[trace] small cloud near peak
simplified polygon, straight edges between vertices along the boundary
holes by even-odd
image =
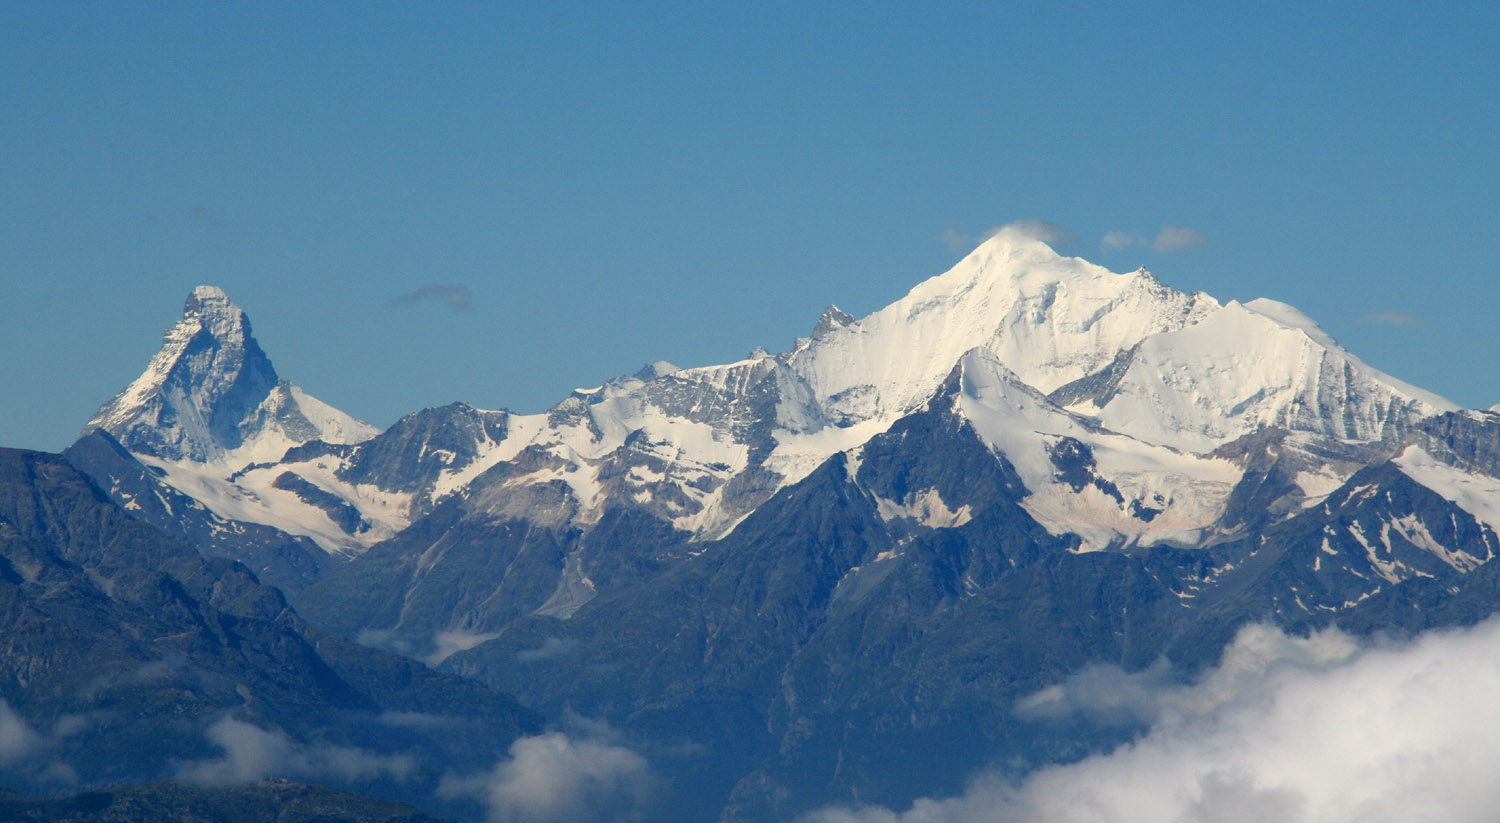
[[[1208,237],[1193,229],[1185,226],[1166,225],[1160,231],[1151,244],[1153,250],[1158,252],[1165,253],[1201,248],[1209,245],[1211,241]]]
[[[1145,238],[1131,233],[1120,231],[1110,231],[1103,235],[1100,244],[1102,249],[1111,251],[1133,246],[1144,246],[1149,245]]]
[[[983,234],[983,239],[987,240],[1001,234],[1011,234],[1025,239],[1043,242],[1055,248],[1072,246],[1078,242],[1076,236],[1067,228],[1057,224],[1036,219],[1026,218],[993,228]]]
[[[391,306],[411,306],[431,300],[443,301],[454,311],[466,311],[472,309],[471,293],[468,287],[458,284],[447,285],[435,284],[427,284],[409,293],[391,300]]]
[[[954,254],[962,254],[971,250],[974,244],[974,238],[959,232],[951,228],[943,230],[938,239]]]
[[[1015,238],[1042,242],[1056,249],[1069,247],[1077,244],[1077,237],[1065,227],[1049,222],[1033,219],[1023,219],[988,229],[977,236],[968,235],[951,228],[944,230],[937,238],[954,254],[966,254],[982,243],[1000,235],[1006,235]]]
[[[1147,247],[1158,253],[1169,253],[1207,247],[1212,244],[1210,238],[1191,228],[1183,226],[1165,225],[1151,241],[1140,235],[1124,231],[1109,231],[1102,236],[1100,246],[1103,251],[1115,251],[1132,247]]]

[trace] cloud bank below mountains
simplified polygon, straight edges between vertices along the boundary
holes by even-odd
[[[224,752],[219,758],[179,764],[176,777],[180,781],[195,786],[216,787],[247,784],[270,777],[292,777],[304,779],[370,780],[379,778],[407,780],[417,765],[411,756],[378,754],[355,748],[322,744],[309,744],[296,741],[280,730],[269,730],[229,717],[223,717],[207,728],[207,738]]]
[[[14,711],[6,700],[0,697],[0,766],[6,766],[34,756],[47,745],[47,739],[37,732]]]
[[[602,739],[575,739],[561,732],[553,732],[519,739],[511,747],[509,756],[487,772],[445,778],[437,793],[448,799],[467,797],[481,802],[494,823],[585,823],[589,821],[621,821],[638,819],[654,784],[647,761],[637,753]]]
[[[810,823],[1084,823],[1193,823],[1278,820],[1287,823],[1362,823],[1417,820],[1490,821],[1500,804],[1500,618],[1472,628],[1429,633],[1407,643],[1364,643],[1333,630],[1298,639],[1260,625],[1246,628],[1226,651],[1221,665],[1190,685],[1173,685],[1162,668],[1131,674],[1100,666],[1020,702],[1017,713],[1035,720],[1081,713],[1102,721],[1148,720],[1151,730],[1136,742],[1075,763],[1038,770],[1015,783],[990,774],[977,777],[961,797],[919,800],[905,813],[877,807],[825,809],[809,817]]]

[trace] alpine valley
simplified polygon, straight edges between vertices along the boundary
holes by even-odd
[[[1500,608],[1500,412],[1465,409],[1368,366],[1293,307],[1265,299],[1236,303],[1170,289],[1145,270],[1115,274],[1008,228],[886,308],[859,319],[830,306],[788,350],[700,368],[657,362],[528,415],[457,404],[412,412],[383,432],[327,405],[277,374],[242,311],[217,287],[197,287],[144,373],[101,407],[62,456],[14,451],[0,455],[0,594],[6,606],[0,684],[0,778],[22,794],[55,795],[124,784],[153,798],[284,777],[409,803],[430,814],[477,819],[793,820],[832,803],[907,808],[915,798],[957,793],[980,768],[1028,769],[1078,758],[1130,739],[1138,726],[1025,717],[1017,703],[1099,663],[1136,671],[1164,663],[1183,676],[1213,665],[1241,627],[1265,622],[1297,635],[1332,625],[1363,635],[1473,624]],[[580,773],[575,805],[525,805],[514,768],[544,743],[556,757],[526,760]]]

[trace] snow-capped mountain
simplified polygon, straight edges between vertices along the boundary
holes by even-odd
[[[1075,423],[1135,439],[1137,451],[1152,446],[1202,455],[1245,435],[1271,426],[1345,442],[1394,441],[1415,421],[1457,406],[1374,370],[1348,354],[1299,312],[1270,301],[1222,305],[1205,294],[1188,295],[1165,287],[1144,270],[1120,275],[1055,251],[1013,229],[992,237],[947,273],[921,284],[898,302],[859,321],[832,310],[788,353],[693,369],[654,369],[573,395],[543,416],[512,417],[510,443],[473,462],[449,487],[479,476],[477,468],[509,460],[527,448],[550,459],[530,475],[506,472],[506,487],[561,480],[572,490],[580,523],[588,524],[610,506],[646,505],[677,527],[701,538],[721,534],[780,487],[798,481],[831,455],[856,446],[925,404],[956,363],[971,351],[987,352],[1023,386],[1052,398],[1053,412],[1073,411]],[[1056,522],[1064,531],[1096,531],[1092,520]],[[1051,494],[1056,483],[1038,475],[1034,494]],[[1202,524],[1210,509],[1199,508],[1193,522]],[[1219,470],[1215,484],[1233,480]]]
[[[310,398],[276,376],[242,313],[218,289],[198,288],[146,374],[103,408],[65,458],[134,518],[211,554],[239,559],[285,590],[297,611],[322,628],[508,689],[553,716],[596,716],[648,742],[670,767],[693,819],[788,820],[847,789],[882,785],[895,803],[998,757],[1071,758],[1085,752],[1069,734],[1017,727],[1013,700],[1099,662],[1142,668],[1163,657],[1192,666],[1211,661],[1239,624],[1262,619],[1303,631],[1333,623],[1360,630],[1470,622],[1500,606],[1500,413],[1465,409],[1369,367],[1293,308],[1267,300],[1228,303],[1167,288],[1146,271],[1112,273],[1009,229],[888,307],[859,319],[830,306],[787,351],[690,369],[662,362],[568,395],[545,413],[521,414],[460,403],[413,412],[381,433]],[[913,776],[909,751],[925,751],[923,776]],[[716,757],[676,756],[703,744]]]
[[[297,489],[277,486],[274,480],[262,489],[235,482],[234,473],[248,465],[280,462],[289,448],[313,441],[335,444],[357,443],[378,434],[378,430],[314,398],[293,383],[280,379],[252,333],[248,316],[217,287],[199,286],[188,295],[181,320],[166,332],[162,346],[142,375],[100,408],[84,429],[84,436],[99,428],[109,433],[142,462],[162,472],[170,485],[198,500],[222,518],[264,524],[314,538],[329,549],[344,547],[339,528],[329,528],[324,515],[297,501]]]
[[[1204,451],[1268,426],[1322,435],[1340,440],[1365,442],[1397,439],[1419,419],[1459,409],[1454,403],[1383,374],[1342,349],[1309,318],[1287,305],[1259,298],[1242,305],[1233,301],[1190,326],[1143,340],[1103,389],[1083,399],[1073,407],[1094,410],[1101,424],[1158,443],[1192,451]]]
[[[1072,534],[1084,539],[1084,548],[1105,548],[1113,542],[1154,543],[1168,540],[1195,545],[1221,517],[1244,469],[1231,460],[1211,455],[1198,455],[1102,429],[1087,418],[1062,409],[1007,369],[992,352],[977,349],[960,360],[957,411],[991,448],[1013,466],[1030,492],[1021,504],[1034,518],[1055,534]]]
[[[213,464],[279,460],[288,447],[314,440],[336,443],[352,443],[371,438],[378,430],[312,397],[294,384],[279,379],[271,363],[252,335],[249,317],[217,287],[199,286],[188,295],[181,320],[166,332],[162,347],[139,377],[100,409],[85,427],[84,433],[103,427],[134,452],[174,462]]]
[[[1210,296],[1173,291],[1144,270],[1119,275],[1056,251],[1014,228],[998,232],[947,272],[921,284],[891,306],[857,320],[832,306],[791,350],[774,357],[760,350],[735,363],[686,369],[661,362],[593,389],[576,391],[546,413],[523,415],[458,406],[417,412],[383,435],[280,381],[249,332],[249,320],[218,289],[199,287],[146,373],[98,413],[89,426],[106,428],[145,462],[165,470],[171,483],[225,517],[270,525],[313,539],[329,551],[357,552],[400,531],[449,496],[463,493],[473,513],[589,530],[611,509],[640,509],[694,540],[722,535],[779,489],[798,481],[835,453],[854,448],[926,404],[959,360],[1005,371],[1003,383],[1046,412],[1047,425],[986,411],[990,443],[1019,466],[1039,466],[1026,477],[1036,515],[1056,531],[1084,536],[1091,547],[1141,540],[1200,540],[1210,535],[1241,468],[1213,450],[1269,427],[1341,444],[1395,442],[1416,421],[1457,407],[1365,365],[1292,308],[1266,300],[1222,305]],[[1060,480],[1046,455],[1062,441],[1084,443],[1098,461],[1099,486]],[[1357,465],[1312,466],[1304,494],[1327,493]]]

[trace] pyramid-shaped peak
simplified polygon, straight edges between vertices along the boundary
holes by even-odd
[[[265,353],[253,337],[248,316],[218,287],[205,285],[194,288],[187,297],[182,318],[165,333],[161,347],[138,378],[98,410],[83,430],[105,429],[131,451],[173,461],[214,462],[239,452],[254,452],[253,459],[275,459],[290,446],[320,438],[332,442],[356,442],[374,435],[377,430],[311,397],[292,384],[281,381]]]

